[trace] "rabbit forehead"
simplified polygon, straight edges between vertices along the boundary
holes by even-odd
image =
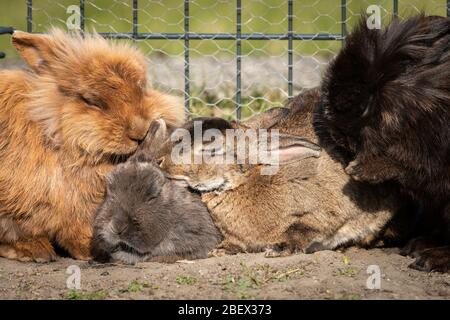
[[[93,77],[112,74],[130,82],[137,82],[140,80],[145,80],[146,74],[146,64],[145,59],[142,54],[135,48],[128,44],[111,41],[106,40],[96,33],[90,34],[85,34],[83,38],[80,35],[67,33],[57,29],[53,29],[50,35],[49,41],[51,42],[53,54],[49,56],[50,62],[59,68],[63,68],[63,65],[70,69],[78,67],[81,62],[83,65],[83,70],[91,71]],[[55,57],[54,61],[51,56]]]
[[[109,196],[111,198],[122,203],[133,203],[133,201],[145,201],[150,199],[150,198],[158,196],[166,182],[166,179],[161,171],[157,169],[152,163],[128,162],[127,163],[119,165],[112,173],[107,176],[107,181]]]
[[[63,70],[59,71],[56,77],[57,83],[61,91],[69,95],[80,96],[104,107],[106,111],[123,111],[123,105],[131,105],[136,112],[143,104],[146,93],[147,82],[146,77],[145,67],[130,61],[134,57],[118,56],[109,57],[107,53],[97,53],[91,58],[86,66],[75,71],[71,66],[65,65]],[[80,59],[79,63],[84,64]]]
[[[42,36],[18,32],[13,38],[20,44],[19,48],[25,48],[33,47],[35,54],[40,58],[42,67],[37,69],[39,74],[50,75],[59,81],[59,85],[68,91],[86,88],[91,89],[93,93],[105,89],[123,90],[122,95],[130,90],[135,92],[137,87],[142,91],[146,85],[146,62],[144,56],[136,49],[128,44],[106,40],[96,33],[82,35],[75,33],[67,33],[55,28],[46,36]]]

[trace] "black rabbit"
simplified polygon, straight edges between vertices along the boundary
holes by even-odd
[[[418,258],[412,267],[422,270],[448,271],[450,267],[450,161],[450,18],[427,16],[421,14],[401,22],[395,19],[387,28],[370,30],[363,19],[353,33],[349,35],[345,45],[327,71],[322,86],[322,101],[316,109],[315,122],[322,140],[333,143],[342,153],[342,157],[348,159],[346,172],[357,180],[379,183],[388,180],[397,181],[402,189],[413,196],[423,207],[424,217],[434,244],[414,241],[405,252]]]

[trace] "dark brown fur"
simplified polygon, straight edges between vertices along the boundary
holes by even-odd
[[[438,225],[442,226],[444,235],[449,234],[450,164],[450,19],[420,15],[402,22],[395,20],[384,30],[368,30],[364,19],[348,38],[345,46],[328,69],[322,86],[323,100],[317,109],[316,126],[319,130],[321,138],[336,145],[348,165],[346,171],[356,179],[376,183],[392,179],[399,182],[403,190],[411,194],[423,205],[428,217],[436,215],[439,221],[432,226],[435,232]],[[414,266],[421,269],[446,271],[450,266],[450,248],[434,266],[431,261]]]

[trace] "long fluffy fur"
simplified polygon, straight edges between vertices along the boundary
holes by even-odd
[[[4,236],[7,232],[0,230],[0,255],[12,258],[42,260],[48,260],[55,256],[48,240],[54,240],[74,257],[85,259],[89,258],[89,244],[92,232],[91,217],[104,195],[105,189],[104,176],[113,169],[116,163],[134,152],[140,139],[144,137],[152,120],[163,117],[170,125],[177,125],[183,122],[183,107],[171,98],[148,88],[146,75],[147,67],[143,55],[131,46],[107,41],[97,35],[68,34],[55,29],[48,35],[39,35],[17,32],[13,36],[13,43],[21,55],[31,67],[31,71],[12,70],[0,72],[0,160],[2,164],[0,171],[0,219],[7,219],[7,223],[0,222],[0,227],[18,231],[14,235]],[[33,240],[43,236],[45,244],[33,247]],[[29,244],[25,249],[23,243]]]
[[[402,189],[416,198],[424,208],[425,232],[432,233],[441,245],[448,245],[436,250],[421,251],[413,266],[418,269],[447,271],[450,267],[450,183],[450,19],[422,14],[403,21],[394,20],[387,28],[380,30],[368,30],[364,18],[348,38],[344,47],[330,66],[322,84],[323,100],[317,109],[315,120],[322,139],[336,146],[348,166],[345,170],[356,179],[376,183],[388,180],[395,180],[400,183]],[[412,245],[404,253],[418,252],[419,245]]]
[[[401,22],[394,20],[390,26],[382,30],[369,30],[365,25],[364,19],[349,37],[345,46],[327,71],[322,87],[324,100],[318,116],[321,127],[339,145],[356,156],[361,167],[361,175],[369,176],[378,170],[380,176],[373,179],[393,178],[399,180],[404,187],[418,198],[441,202],[449,199],[450,193],[450,19],[439,17],[428,17],[420,15]],[[370,167],[383,164],[388,168]],[[384,177],[384,168],[389,174]]]

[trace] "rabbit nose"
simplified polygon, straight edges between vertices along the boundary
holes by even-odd
[[[141,118],[136,117],[132,119],[128,132],[128,137],[139,144],[143,141],[148,131],[149,127],[149,122]]]

